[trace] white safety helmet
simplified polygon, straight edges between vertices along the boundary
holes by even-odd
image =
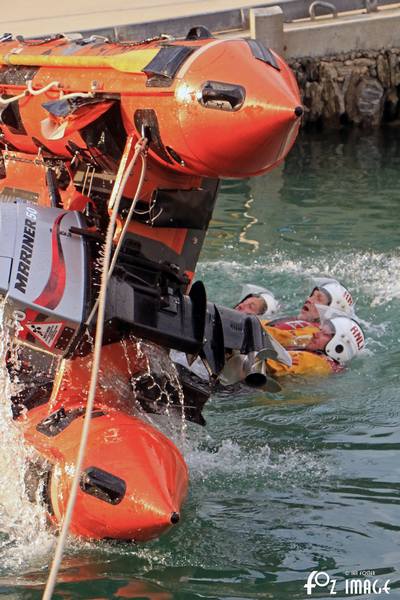
[[[245,284],[242,288],[242,298],[238,304],[242,303],[247,297],[254,296],[262,298],[266,302],[267,310],[261,315],[256,315],[262,319],[266,319],[271,317],[276,314],[279,310],[280,306],[273,293],[267,289],[263,287],[251,284]]]
[[[336,280],[332,278],[314,278],[313,280],[317,288],[324,291],[327,294],[329,301],[328,305],[333,308],[341,311],[346,314],[351,318],[355,318],[354,302],[350,292],[341,284]]]
[[[357,355],[363,348],[365,344],[365,340],[363,332],[361,328],[357,322],[347,316],[339,316],[328,320],[334,330],[334,334],[332,338],[327,344],[325,348],[325,352],[328,356],[341,364],[345,364]]]

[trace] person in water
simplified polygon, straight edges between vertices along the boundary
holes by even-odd
[[[302,307],[300,314],[311,315],[312,321],[303,320],[298,317],[284,317],[270,321],[269,316],[275,316],[279,309],[279,305],[272,292],[260,286],[250,285],[244,286],[243,298],[234,308],[244,313],[258,316],[265,330],[285,348],[289,351],[293,363],[291,367],[269,359],[267,363],[267,368],[273,376],[279,377],[287,374],[314,375],[334,373],[343,370],[345,364],[359,352],[364,345],[364,336],[357,322],[339,308],[345,308],[354,316],[353,302],[350,293],[336,279],[317,280],[319,285],[314,288]],[[171,355],[173,361],[180,364],[202,379],[208,380],[208,372],[199,357],[190,367],[184,354],[172,350]],[[332,317],[321,324],[319,311],[313,309],[316,303],[331,309]],[[337,342],[341,337],[342,343]]]
[[[348,316],[343,315],[324,320],[312,335],[304,349],[289,349],[289,353],[292,359],[292,366],[288,366],[269,359],[267,363],[267,369],[272,376],[279,377],[290,374],[297,375],[324,375],[342,371],[347,363],[360,353],[366,343],[362,329],[356,321]]]
[[[316,305],[325,305],[342,312],[353,318],[355,317],[354,306],[354,301],[348,289],[335,279],[331,278],[314,278],[313,280],[316,284],[305,301],[297,317],[296,318],[310,322],[316,322],[320,321],[319,311],[317,310]],[[274,316],[280,309],[279,303],[271,291],[263,287],[251,284],[247,284],[243,286],[242,292],[243,298],[234,308],[234,309],[247,314],[253,314],[263,318]]]
[[[320,322],[320,314],[318,309],[318,305],[323,305],[328,306],[332,309],[337,310],[347,315],[351,318],[355,319],[354,302],[352,296],[347,288],[335,279],[331,278],[315,278],[314,281],[316,285],[309,296],[306,300],[298,316],[300,320],[301,318],[309,322]]]
[[[242,300],[233,309],[246,314],[252,314],[257,316],[261,319],[267,319],[273,317],[278,313],[280,306],[273,293],[269,290],[260,286],[249,284],[245,284],[242,289]]]
[[[279,311],[279,304],[271,292],[261,287],[248,285],[243,288],[249,292],[234,308],[248,314],[255,314],[260,318],[264,329],[286,348],[295,346],[304,348],[311,339],[312,335],[320,329],[321,323],[320,315],[322,306],[330,307],[331,312],[336,311],[355,319],[354,304],[351,294],[343,285],[333,278],[314,278],[316,284],[304,303],[298,315],[294,316],[271,319]]]

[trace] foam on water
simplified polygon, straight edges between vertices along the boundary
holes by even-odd
[[[268,471],[271,467],[271,452],[268,443],[256,449],[250,450],[243,448],[236,442],[231,439],[227,439],[216,449],[204,449],[196,447],[186,451],[185,457],[191,472],[193,479],[199,479],[203,480],[216,475],[241,476],[265,476]]]
[[[211,482],[217,479],[221,486],[238,485],[239,481],[257,483],[270,485],[274,481],[283,479],[289,484],[296,480],[320,479],[327,476],[327,468],[323,461],[320,457],[297,448],[295,445],[279,452],[272,452],[269,443],[261,444],[257,447],[252,446],[251,448],[241,445],[232,439],[227,438],[216,448],[203,448],[193,443],[190,449],[187,443],[184,455],[189,467],[192,481],[204,483]]]
[[[268,284],[268,275],[290,274],[309,279],[316,276],[332,276],[348,284],[350,289],[355,292],[355,296],[364,294],[368,297],[370,306],[382,305],[394,300],[400,299],[400,282],[398,276],[400,269],[400,255],[371,252],[341,251],[331,254],[329,258],[316,256],[310,261],[293,257],[282,251],[276,251],[268,255],[268,262],[256,257],[250,264],[245,264],[232,260],[204,261],[199,266],[198,275],[209,276],[213,272],[217,273],[220,280],[221,272],[235,283],[241,283],[250,279],[253,283]],[[275,292],[279,297],[279,288]]]
[[[349,265],[351,265],[351,288],[359,294],[363,293],[370,297],[370,306],[380,305],[387,303],[394,299],[400,299],[400,283],[398,279],[398,274],[400,267],[400,256],[393,254],[389,255],[373,252],[355,252],[349,253],[338,253],[333,255],[328,262],[325,258],[314,257],[312,266],[306,264],[302,261],[296,261],[284,258],[280,252],[273,254],[269,263],[262,267],[272,272],[281,271],[297,273],[311,277],[326,273],[340,280],[349,281]]]
[[[11,410],[11,385],[5,365],[5,359],[8,345],[8,341],[4,331],[0,328],[0,354],[1,358],[0,377],[0,388],[2,392],[0,399],[0,572],[5,571],[18,570],[32,564],[39,558],[47,555],[53,544],[54,538],[47,529],[45,510],[38,497],[32,502],[28,499],[26,483],[28,464],[35,460],[34,452],[24,444],[23,437],[20,431],[13,421]]]

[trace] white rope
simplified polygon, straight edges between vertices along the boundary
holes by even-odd
[[[99,296],[98,315],[96,327],[96,333],[89,391],[78,454],[76,462],[74,477],[72,483],[66,511],[51,568],[43,596],[43,600],[50,600],[52,596],[56,583],[58,572],[60,567],[71,520],[79,485],[80,477],[89,431],[91,416],[94,404],[101,355],[108,276],[114,235],[114,230],[120,201],[114,201],[114,205],[107,231],[104,254],[104,258]],[[112,191],[111,199],[114,195],[116,200],[122,197],[123,189],[134,163],[133,158],[126,170],[124,177],[119,177],[121,168],[123,172],[125,162],[121,161],[119,171]],[[140,140],[136,145],[137,152],[135,152],[136,158],[141,150]]]
[[[60,84],[58,81],[53,81],[39,89],[35,90],[32,86],[32,80],[28,80],[26,89],[20,94],[7,98],[0,97],[0,104],[5,106],[22,99],[27,97],[28,95],[37,96],[42,94],[46,92],[55,87],[59,90]],[[94,92],[74,92],[67,94],[63,94],[63,90],[60,90],[59,99],[62,100],[67,100],[75,98],[94,98]]]
[[[133,136],[131,135],[127,140],[125,148],[124,153],[121,159],[121,164],[124,170],[125,168],[132,145],[133,141]],[[118,198],[118,194],[111,194],[110,199],[108,203],[108,210],[110,211],[113,209],[114,205]],[[123,170],[119,169],[115,181],[115,185],[119,180],[118,188],[119,190],[123,177]],[[137,155],[135,151],[133,161]]]
[[[75,92],[67,94],[63,94],[61,90],[60,95],[60,100],[67,100],[75,98],[92,98],[94,97],[94,93],[90,92]]]
[[[39,95],[48,91],[52,88],[55,87],[59,88],[60,82],[56,81],[51,82],[45,86],[35,91],[32,87],[32,80],[28,80],[27,83],[27,92],[32,95],[35,96]]]
[[[123,227],[114,253],[109,272],[108,277],[108,282],[110,279],[112,274],[125,236],[134,212],[135,212],[135,208],[139,198],[144,181],[146,172],[147,160],[146,154],[143,150],[140,154],[142,161],[142,167],[140,176],[138,184],[135,195],[132,202],[127,216]]]
[[[0,104],[5,106],[10,104],[15,101],[17,101],[24,98],[28,95],[28,90],[26,90],[20,94],[19,95],[8,98],[6,98],[0,97]]]

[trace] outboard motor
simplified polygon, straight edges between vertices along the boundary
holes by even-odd
[[[85,217],[79,212],[37,206],[18,201],[14,203],[0,203],[0,293],[6,297],[5,310],[5,324],[14,329],[13,334],[17,342],[40,351],[67,358],[79,350],[80,355],[85,353],[83,341],[87,320],[96,298],[96,276],[92,258],[94,249],[87,232]],[[207,302],[205,289],[201,281],[194,284],[189,295],[182,293],[187,283],[169,264],[154,263],[136,252],[124,247],[108,287],[106,317],[114,336],[112,341],[130,334],[163,346],[201,357],[205,362],[211,374],[217,377],[222,373],[229,357],[236,354],[243,363],[239,378],[255,386],[265,386],[266,376],[263,366],[265,359],[288,360],[288,355],[264,330],[256,317]]]
[[[6,297],[4,316],[6,325],[14,329],[13,334],[17,341],[34,349],[65,357],[71,354],[80,338],[83,324],[86,320],[90,303],[90,285],[88,257],[88,246],[81,236],[71,233],[71,227],[84,227],[84,218],[81,213],[50,208],[45,208],[23,202],[11,203],[0,202],[0,293]]]

